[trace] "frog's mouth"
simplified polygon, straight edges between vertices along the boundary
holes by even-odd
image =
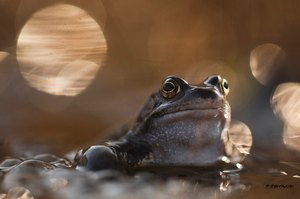
[[[190,105],[186,105],[174,107],[160,107],[156,110],[153,112],[152,116],[160,117],[174,115],[172,116],[191,115],[200,116],[215,117],[220,114],[223,114],[225,117],[230,114],[229,105],[225,103],[221,107],[220,105],[216,106],[210,106],[206,107],[200,106]]]

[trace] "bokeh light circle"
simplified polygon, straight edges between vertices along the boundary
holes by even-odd
[[[228,139],[226,143],[225,144],[225,149],[227,154],[230,158],[232,162],[239,162],[243,160],[250,152],[252,146],[253,140],[251,131],[248,126],[244,123],[240,121],[236,120],[232,120],[228,132]]]
[[[65,4],[56,4],[40,10],[33,14],[22,29],[18,38],[17,47],[17,58],[20,68],[21,73],[30,85],[38,90],[54,95],[73,96],[80,94],[92,81],[95,77],[100,67],[103,63],[107,49],[106,41],[103,34],[100,25],[82,9],[73,5]]]
[[[299,151],[300,149],[300,111],[300,83],[284,83],[279,85],[278,85],[272,97],[271,102],[274,111],[276,115],[277,115],[281,118],[285,125],[282,136],[283,136],[283,143],[290,149]]]
[[[250,58],[250,65],[251,71],[253,75],[261,84],[265,85],[275,78],[276,78],[276,76],[280,71],[280,70],[285,62],[286,58],[286,54],[283,49],[281,49],[278,45],[270,43],[266,43],[259,46],[255,48],[251,51]]]
[[[271,101],[274,111],[285,123],[286,124],[293,127],[294,128],[300,128],[300,84],[298,83],[285,83],[278,85],[272,97]]]
[[[283,132],[283,142],[288,148],[293,150],[300,151],[300,128],[294,128],[290,126],[286,125]]]

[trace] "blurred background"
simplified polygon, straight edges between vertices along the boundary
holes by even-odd
[[[219,74],[229,80],[230,92],[228,99],[232,108],[232,117],[246,124],[250,130],[253,138],[252,153],[264,158],[291,161],[300,160],[300,66],[300,14],[300,2],[296,0],[285,1],[233,0],[226,1],[214,0],[159,0],[150,1],[144,0],[113,1],[105,0],[0,0],[0,122],[1,150],[2,156],[11,151],[19,153],[29,150],[37,152],[52,151],[64,153],[98,143],[136,115],[149,95],[158,90],[162,81],[166,75],[176,75],[184,78],[191,83],[199,83],[210,74]]]

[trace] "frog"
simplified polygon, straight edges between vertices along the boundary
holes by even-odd
[[[75,160],[76,169],[80,170],[97,171],[107,169],[125,170],[162,167],[163,168],[186,167],[209,168],[218,165],[223,165],[224,162],[228,163],[226,151],[226,143],[228,143],[228,130],[231,119],[231,109],[229,103],[226,98],[229,92],[229,84],[227,80],[219,75],[211,75],[201,82],[197,84],[190,84],[182,78],[172,75],[165,78],[157,92],[151,94],[136,118],[135,122],[129,130],[124,135],[117,139],[112,141],[108,141],[100,145],[95,145],[79,151],[76,155]]]

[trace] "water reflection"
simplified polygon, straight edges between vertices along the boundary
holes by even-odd
[[[2,194],[1,193],[0,198],[7,199],[34,199],[34,198],[30,191],[27,189],[23,187],[14,187],[10,189],[9,190],[7,194]]]
[[[265,85],[273,79],[277,75],[280,70],[280,69],[285,61],[286,55],[285,53],[278,45],[270,43],[266,43],[259,46],[252,50],[250,56],[250,65],[253,76],[262,84]]]
[[[226,144],[226,151],[229,155],[232,162],[241,162],[250,152],[252,145],[253,140],[252,139],[252,135],[250,130],[246,124],[240,121],[233,120],[235,121],[232,121],[229,128],[229,132],[228,141]]]
[[[1,163],[2,169],[0,172],[2,176],[0,181],[4,181],[4,186],[0,193],[4,191],[5,193],[0,195],[5,197],[6,195],[13,194],[20,196],[27,196],[28,199],[33,197],[42,198],[129,198],[171,198],[211,198],[253,198],[258,196],[264,196],[263,198],[274,198],[279,194],[280,198],[287,194],[291,196],[299,193],[298,189],[293,189],[299,186],[299,167],[295,170],[297,173],[292,172],[286,167],[287,170],[283,170],[274,165],[271,167],[262,163],[254,168],[247,168],[242,172],[222,172],[218,169],[211,171],[201,168],[196,169],[188,175],[180,176],[176,175],[172,176],[165,175],[161,176],[154,173],[138,172],[130,175],[125,175],[120,172],[112,170],[104,170],[96,172],[91,172],[79,171],[71,168],[71,162],[62,158],[49,154],[40,154],[29,159],[25,158],[17,161],[13,159],[8,159]],[[277,186],[282,186],[287,189],[280,189],[280,193],[273,190]],[[172,165],[169,169],[172,171]],[[233,122],[239,124],[241,122]]]
[[[56,4],[36,12],[27,22],[22,29],[18,39],[17,48],[17,57],[22,75],[32,87],[44,92],[55,95],[74,96],[80,93],[91,83],[103,61],[106,51],[106,42],[99,24],[83,10],[75,6],[64,4]]]
[[[57,191],[64,188],[68,186],[69,183],[67,179],[65,178],[60,177],[56,178],[50,178],[50,186],[53,191]]]
[[[275,91],[272,97],[271,102],[275,113],[284,121],[285,125],[283,136],[283,140],[286,145],[290,148],[296,150],[300,150],[300,122],[299,124],[300,118],[300,83],[283,83],[278,86]]]

